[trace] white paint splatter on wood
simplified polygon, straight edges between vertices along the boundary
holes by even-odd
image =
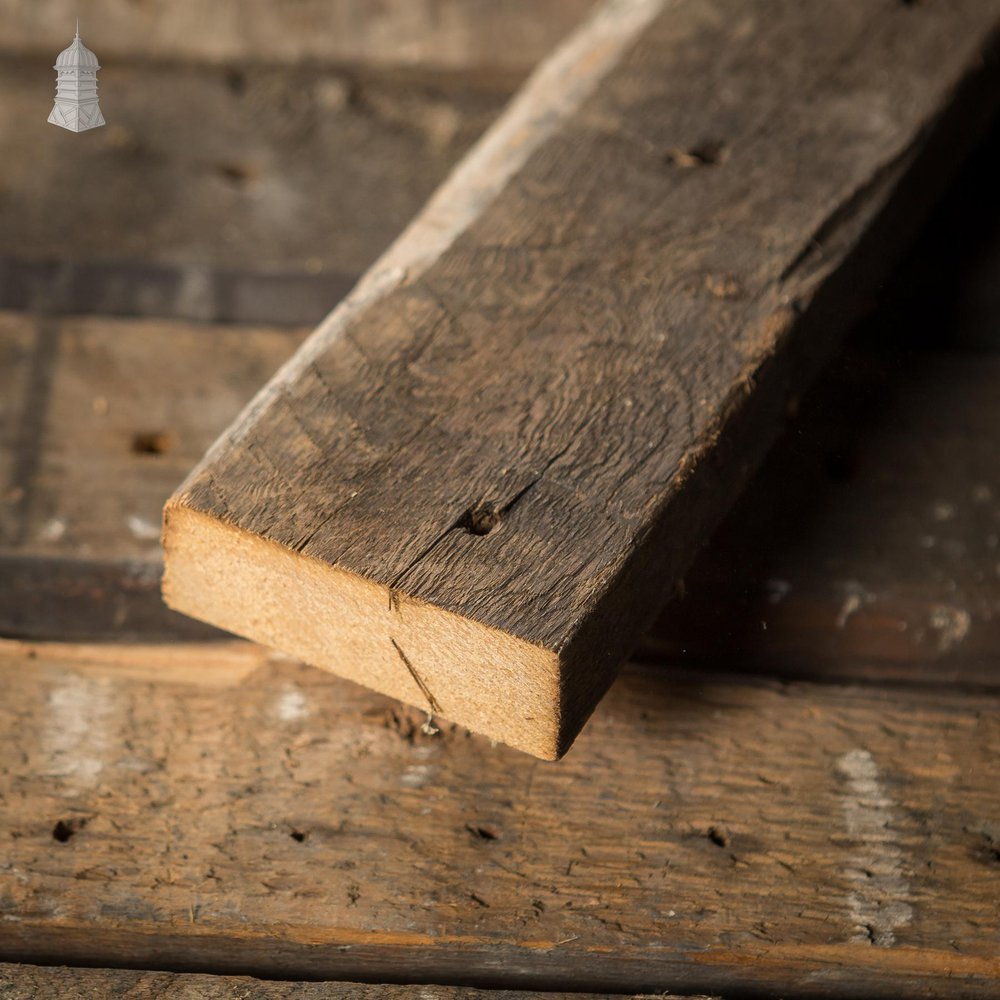
[[[938,650],[943,653],[950,651],[954,646],[962,642],[968,633],[971,623],[971,616],[965,609],[949,605],[937,605],[931,609],[929,624],[932,630],[936,633]]]
[[[837,771],[847,780],[842,805],[847,834],[858,847],[845,874],[852,887],[848,899],[850,914],[855,931],[852,939],[883,947],[894,945],[896,930],[910,922],[913,915],[908,881],[903,867],[903,852],[897,840],[893,803],[882,783],[876,763],[868,750],[856,749],[841,756],[836,763]]]
[[[874,602],[876,595],[866,590],[860,582],[853,580],[848,580],[844,585],[846,595],[837,615],[835,622],[837,629],[844,629],[850,617],[864,606]]]
[[[39,539],[44,542],[52,542],[59,541],[65,535],[67,528],[67,522],[65,518],[60,517],[56,517],[48,520],[39,531]]]
[[[111,745],[110,729],[116,706],[112,685],[107,679],[84,677],[69,673],[50,691],[41,739],[42,750],[47,759],[43,769],[46,776],[62,778],[72,787],[82,790],[95,787],[108,761]]]
[[[289,684],[284,686],[275,703],[275,711],[279,719],[284,722],[294,722],[305,718],[309,713],[308,701],[304,693],[296,686]]]
[[[131,534],[137,539],[143,541],[159,541],[160,535],[160,526],[151,522],[146,519],[136,515],[129,515],[126,520],[127,525]]]

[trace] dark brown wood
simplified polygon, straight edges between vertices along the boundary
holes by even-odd
[[[212,450],[167,508],[165,597],[174,608],[282,648],[404,699],[429,706],[430,690],[443,715],[545,758],[563,753],[636,639],[765,450],[794,394],[828,356],[941,184],[993,110],[996,7],[980,0],[945,5],[786,3],[753,10],[731,1],[649,3],[610,7],[549,62],[411,228]]]
[[[460,987],[372,985],[338,982],[305,983],[264,981],[247,977],[203,975],[112,969],[89,969],[0,964],[0,994],[7,1000],[40,1000],[51,997],[60,1000],[178,1000],[574,1000],[615,1000],[609,995],[497,991],[484,991]],[[657,994],[664,1000],[684,999]],[[708,1000],[691,997],[686,1000]]]
[[[640,648],[642,659],[738,664],[744,669],[805,676],[939,684],[1000,685],[996,662],[1000,639],[1000,355],[871,349],[841,358],[811,396],[742,499],[687,576],[683,597],[671,604]]]
[[[989,695],[751,681],[636,668],[626,669],[569,755],[553,766],[446,725],[436,737],[422,732],[423,715],[320,671],[269,655],[251,644],[141,647],[7,644],[0,655],[0,954],[9,959],[257,974],[267,978],[431,982],[528,989],[697,992],[811,998],[995,997],[1000,986],[996,775],[1000,760],[1000,699]]]

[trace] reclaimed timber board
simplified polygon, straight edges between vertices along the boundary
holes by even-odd
[[[164,500],[213,439],[241,409],[257,385],[302,342],[303,329],[237,328],[166,321],[40,316],[0,312],[0,633],[90,636],[95,633],[204,636],[207,630],[165,609],[159,599],[160,559],[160,510]]]
[[[502,108],[518,80],[502,75],[343,71],[319,67],[217,67],[136,62],[110,63],[100,73],[101,101],[108,124],[68,147],[70,136],[47,123],[44,104],[52,93],[54,51],[41,63],[18,57],[0,58],[0,142],[7,154],[0,162],[0,187],[4,192],[0,233],[0,307],[10,309],[183,318],[208,322],[316,324],[407,224],[453,165]],[[85,34],[103,60],[97,41]]]
[[[1000,354],[944,351],[854,350],[837,361],[803,403],[803,409],[686,577],[681,597],[670,604],[636,654],[651,661],[739,664],[743,669],[795,676],[996,687],[1000,684],[1000,411]]]
[[[174,609],[285,650],[547,759],[562,754],[776,432],[786,405],[829,355],[994,109],[997,9],[983,0],[934,5],[787,2],[749,9],[733,0],[608,5],[552,56],[389,252],[260,394],[181,487],[165,511],[165,599]]]
[[[819,379],[747,491],[685,578],[684,597],[671,605],[638,647],[645,662],[724,663],[755,671],[834,679],[998,686],[994,652],[1000,647],[1000,488],[995,459],[1000,449],[1000,356],[947,350],[949,331],[961,336],[962,324],[944,322],[935,349],[907,353],[898,345],[867,348],[863,337]],[[61,349],[46,341],[35,319],[0,315],[0,474],[0,635],[40,638],[191,638],[210,634],[208,627],[166,609],[158,596],[162,564],[156,524],[159,509],[177,480],[252,394],[262,375],[293,350],[303,334],[174,323],[62,320],[55,327]],[[50,365],[52,385],[46,397],[33,390],[29,370]],[[893,310],[882,309],[871,322],[890,322]],[[908,341],[913,327],[905,325],[896,341]]]
[[[6,1000],[42,1000],[47,997],[62,1000],[575,1000],[626,1000],[609,995],[550,993],[511,991],[486,991],[460,987],[371,985],[357,983],[265,981],[241,976],[221,976],[113,969],[91,969],[54,966],[44,967],[19,964],[0,964],[0,995]],[[710,1000],[696,997],[683,998],[658,994],[656,1000]]]
[[[381,0],[377,3],[358,3],[353,0],[298,0],[293,4],[261,0],[217,0],[209,6],[196,0],[144,0],[140,3],[123,3],[119,0],[89,0],[82,10],[83,39],[105,60],[173,60],[244,65],[262,63],[427,67],[454,70],[494,68],[525,74],[587,13],[594,0],[502,0]],[[0,0],[0,47],[5,52],[36,53],[47,71],[56,53],[69,44],[75,19],[81,12],[71,0],[49,0],[42,6],[14,0]]]
[[[423,982],[526,989],[694,992],[808,998],[995,997],[1000,986],[1000,832],[995,781],[1000,758],[1000,703],[997,696],[765,681],[629,667],[622,675],[573,749],[559,765],[545,763],[449,725],[433,737],[422,732],[423,715],[343,680],[243,643],[154,647],[7,643],[0,654],[0,958],[11,960],[250,974],[269,978]]]
[[[1000,164],[1000,130],[995,130],[948,196],[842,357],[805,398],[761,471],[685,578],[685,598],[671,606],[639,648],[644,661],[722,662],[750,670],[831,678],[997,686],[992,650],[1000,648],[1000,576],[992,566],[998,484],[992,456],[1000,450],[996,357],[968,352],[999,348],[1000,206],[993,193]],[[247,330],[238,341],[221,326],[86,320],[43,325],[33,316],[0,315],[0,536],[0,634],[44,638],[192,638],[212,630],[165,608],[159,597],[160,551],[153,528],[168,492],[302,334]],[[137,436],[167,445],[147,452],[132,448]],[[139,539],[121,518],[122,510],[146,528]],[[102,469],[96,490],[87,470]],[[868,515],[873,508],[885,512],[876,525]],[[65,328],[69,349],[58,350]]]

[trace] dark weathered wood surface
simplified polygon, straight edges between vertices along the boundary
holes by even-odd
[[[415,65],[454,69],[497,67],[525,73],[570,31],[592,5],[593,0],[407,0],[380,0],[376,3],[351,0],[297,0],[293,4],[261,0],[215,0],[210,5],[196,0],[142,0],[141,4],[119,0],[88,0],[84,7],[68,0],[48,0],[42,5],[15,0],[0,0],[0,48],[6,51],[33,51],[46,69],[72,36],[74,19],[81,15],[84,37],[104,61],[170,59],[233,63],[316,62],[355,65]]]
[[[995,997],[1000,974],[1000,920],[996,775],[1000,759],[1000,704],[996,696],[751,681],[628,668],[569,755],[555,766],[447,726],[437,737],[422,734],[423,716],[331,675],[236,643],[205,646],[4,646],[0,658],[0,919],[0,953],[6,959],[205,970],[276,977],[412,981],[619,992],[672,990],[803,997]]]
[[[920,210],[991,110],[995,5],[977,0],[945,5],[786,3],[758,9],[722,0],[659,5],[652,1],[619,8],[557,55],[356,292],[264,391],[179,492],[166,513],[167,600],[173,607],[282,648],[542,756],[563,752],[629,649],[757,461],[793,394],[825,358],[920,216]]]
[[[6,1000],[134,1000],[574,1000],[616,1000],[609,995],[549,993],[510,991],[484,991],[462,987],[370,985],[356,983],[265,981],[251,978],[110,969],[90,969],[0,964],[0,995]],[[685,1000],[681,998],[657,994],[659,1000]],[[686,1000],[709,1000],[689,996]]]
[[[182,318],[202,321],[316,324],[412,218],[458,158],[500,110],[517,81],[501,74],[349,73],[313,66],[220,68],[128,62],[108,65],[100,74],[101,102],[109,125],[77,140],[45,121],[55,76],[50,68],[57,48],[42,63],[21,57],[0,58],[0,90],[4,95],[0,142],[6,153],[0,164],[0,308]]]
[[[833,677],[997,685],[994,650],[1000,648],[999,487],[995,457],[1000,449],[1000,358],[937,350],[911,354],[855,347],[820,381],[744,496],[686,578],[684,598],[673,603],[638,650],[642,660],[717,661],[754,670]],[[259,330],[235,335],[221,327],[88,320],[60,323],[48,405],[36,394],[27,410],[28,374],[44,342],[34,322],[6,316],[0,383],[5,490],[0,508],[0,634],[40,637],[197,636],[202,625],[165,609],[159,597],[160,555],[155,519],[166,495],[270,368],[291,351],[302,335]],[[142,437],[163,437],[159,453],[135,450]],[[16,483],[12,468],[29,469],[19,447],[37,462]],[[30,413],[36,433],[21,425]]]
[[[1000,356],[932,350],[916,352],[857,350],[839,361],[811,396],[741,500],[687,576],[683,597],[671,604],[639,649],[639,657],[694,662],[716,661],[774,673],[945,684],[1000,686],[1000,463]]]

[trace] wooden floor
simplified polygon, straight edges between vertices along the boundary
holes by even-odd
[[[199,627],[159,605],[158,507],[182,474],[304,333],[293,315],[280,325],[230,326],[177,309],[159,319],[37,310],[11,292],[0,320],[0,633],[0,945],[0,978],[2,996],[37,996],[515,998],[508,990],[617,995],[638,993],[807,998],[996,997],[1000,991],[1000,318],[1000,137],[992,139],[842,359],[798,408],[773,456],[687,578],[686,585],[563,762],[549,765],[455,729],[427,732],[424,716],[335,677]],[[433,184],[455,155],[418,142],[408,152]],[[195,247],[210,270],[225,265],[224,247]]]

